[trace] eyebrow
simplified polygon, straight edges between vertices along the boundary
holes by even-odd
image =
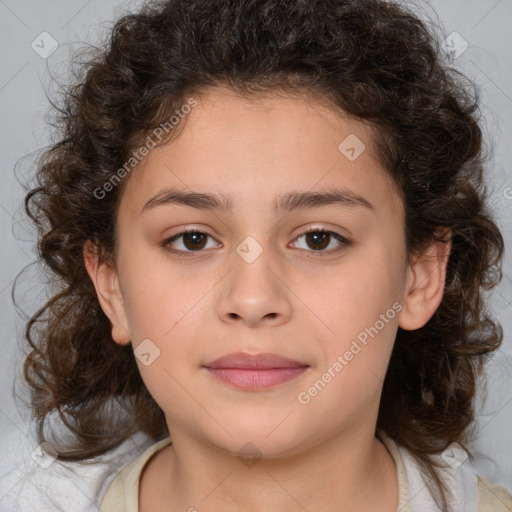
[[[317,208],[330,205],[347,206],[360,206],[375,212],[374,206],[362,196],[344,188],[336,188],[317,192],[308,191],[304,192],[289,192],[276,197],[273,201],[271,207],[274,215],[284,212],[300,209]],[[188,192],[173,188],[167,188],[147,201],[142,209],[141,213],[162,205],[179,205],[186,206],[201,210],[215,210],[220,212],[233,213],[233,202],[231,197],[224,194],[218,194],[194,192]]]

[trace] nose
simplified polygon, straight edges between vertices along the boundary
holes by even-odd
[[[291,315],[290,290],[285,284],[286,276],[283,268],[273,268],[279,266],[275,260],[271,261],[269,251],[263,251],[257,259],[250,263],[237,255],[232,269],[228,274],[223,284],[222,296],[218,305],[219,316],[223,322],[234,324],[244,324],[248,327],[253,328],[260,326],[276,326],[287,322]]]

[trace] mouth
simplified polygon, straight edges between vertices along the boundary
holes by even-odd
[[[277,354],[263,353],[253,355],[240,352],[225,355],[203,366],[215,379],[239,389],[250,390],[261,390],[271,388],[296,378],[303,374],[310,366],[307,364],[284,357]]]

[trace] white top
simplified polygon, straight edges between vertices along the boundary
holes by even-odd
[[[485,478],[477,475],[465,463],[455,468],[443,463],[446,467],[439,470],[455,499],[450,508],[450,512],[512,512],[512,498],[502,486],[490,484]],[[381,431],[378,435],[394,459],[397,469],[399,500],[397,512],[440,512],[428,490],[425,484],[425,477],[417,461],[408,450],[400,446]],[[152,445],[138,457],[130,463],[114,478],[102,500],[100,508],[102,512],[138,512],[139,484],[142,470],[153,454],[171,443],[170,437]],[[442,456],[436,456],[438,461],[443,462]]]

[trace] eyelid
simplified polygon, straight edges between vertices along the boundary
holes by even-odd
[[[163,240],[160,245],[163,249],[174,254],[182,255],[185,257],[191,256],[195,253],[200,253],[205,252],[204,250],[192,251],[187,251],[176,249],[170,247],[170,243],[175,241],[184,235],[191,233],[197,233],[205,235],[219,243],[215,236],[208,231],[204,229],[194,228],[185,228],[173,235]]]
[[[310,233],[323,232],[331,235],[341,245],[336,249],[313,251],[315,250],[298,249],[300,250],[318,255],[309,257],[317,258],[334,254],[353,244],[351,240],[340,233],[336,231],[328,229],[322,226],[314,226],[314,225],[303,229],[293,238],[292,242],[296,242],[301,237]],[[220,243],[208,230],[200,228],[185,228],[171,236],[166,238],[160,245],[163,249],[179,256],[188,257],[193,256],[195,252],[198,254],[205,252],[202,248],[196,251],[186,251],[179,249],[170,248],[170,243],[189,233],[197,233],[205,235]]]
[[[315,258],[321,257],[325,257],[336,254],[347,247],[352,245],[352,241],[343,235],[342,235],[336,231],[317,226],[311,226],[306,228],[294,237],[294,242],[301,237],[310,233],[321,232],[329,234],[340,244],[337,248],[328,250],[321,250],[317,251],[311,250],[302,250],[312,254],[312,256],[307,256]]]

